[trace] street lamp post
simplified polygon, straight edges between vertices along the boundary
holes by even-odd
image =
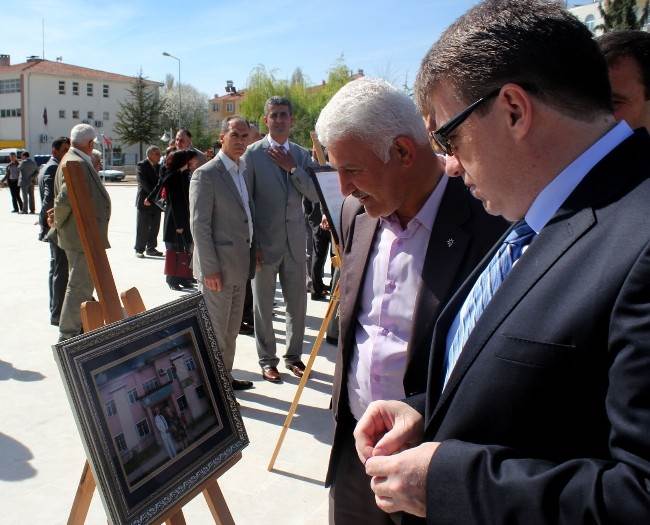
[[[164,51],[161,55],[172,58],[178,61],[178,88],[179,106],[178,125],[178,129],[181,130],[181,114],[182,110],[181,91],[181,62],[179,58],[170,54]]]

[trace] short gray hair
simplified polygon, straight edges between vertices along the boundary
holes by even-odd
[[[237,115],[232,115],[222,120],[221,125],[221,134],[226,134],[229,130],[230,123],[234,121],[237,122],[243,122],[249,130],[251,126],[246,119],[241,116]]]
[[[293,116],[293,109],[291,101],[287,98],[283,96],[272,96],[268,99],[267,99],[264,105],[264,115],[266,116],[270,113],[272,106],[287,106],[289,114]]]
[[[161,151],[159,147],[154,145],[150,145],[146,150],[146,156],[149,157],[149,155],[155,151]]]
[[[332,98],[320,113],[315,128],[320,142],[326,147],[345,137],[355,137],[365,142],[384,163],[388,162],[390,147],[397,136],[408,136],[421,145],[429,144],[428,136],[422,115],[418,111],[412,100],[405,94],[383,80],[364,77],[350,82],[342,87]]]
[[[89,141],[94,140],[97,136],[96,131],[92,125],[82,123],[74,126],[71,131],[70,136],[71,143],[74,147],[79,145],[83,146],[86,145]]]

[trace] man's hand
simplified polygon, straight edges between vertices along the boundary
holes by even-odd
[[[54,226],[54,208],[51,208],[46,211],[47,217],[46,216],[47,225],[51,228],[55,227]]]
[[[429,464],[440,443],[429,442],[391,456],[375,456],[368,459],[365,465],[366,473],[371,477],[371,488],[375,494],[375,499],[379,508],[388,513],[402,511],[420,517],[426,517],[426,481]]]
[[[261,250],[257,248],[256,253],[256,271],[259,271],[264,262],[263,254]]]
[[[203,278],[205,286],[210,290],[216,292],[220,292],[222,289],[222,274],[219,272],[206,276]]]
[[[147,206],[145,207],[151,206],[151,203],[146,197],[143,202],[144,206]]]
[[[323,230],[328,231],[330,230],[330,225],[325,214],[323,214],[321,220],[320,224],[320,228]]]
[[[267,149],[267,153],[276,164],[281,168],[288,172],[297,165],[291,154],[282,147],[277,148],[273,147]]]
[[[419,444],[422,440],[424,428],[422,415],[404,402],[391,400],[389,401],[375,401],[370,404],[356,426],[354,433],[356,450],[362,463],[366,463],[371,456],[386,456]]]
[[[182,229],[184,228],[176,228],[176,233],[181,234],[182,234],[184,230]]]

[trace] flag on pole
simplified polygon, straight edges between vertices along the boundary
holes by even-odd
[[[112,149],[112,140],[110,137],[106,136],[103,137],[104,143],[107,147]]]
[[[47,110],[48,109],[44,108],[43,115],[43,122],[46,127],[48,125],[48,121]]]

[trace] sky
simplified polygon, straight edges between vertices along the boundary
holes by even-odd
[[[341,55],[348,67],[354,71],[362,68],[366,75],[381,77],[397,85],[412,84],[421,59],[443,30],[457,17],[477,2],[473,0],[330,0],[326,2],[279,0],[272,1],[244,0],[236,2],[194,0],[179,2],[141,0],[102,2],[83,0],[56,2],[42,0],[3,0],[2,31],[0,53],[11,55],[11,64],[24,62],[27,56],[43,54],[42,20],[45,26],[45,59],[53,60],[61,55],[66,63],[127,75],[136,75],[141,68],[145,77],[162,82],[167,74],[178,75],[178,62],[161,54],[165,51],[181,59],[181,81],[192,85],[210,97],[224,94],[226,81],[231,79],[239,90],[244,88],[251,70],[260,63],[281,79],[290,77],[295,68],[300,67],[310,84],[320,83]]]

